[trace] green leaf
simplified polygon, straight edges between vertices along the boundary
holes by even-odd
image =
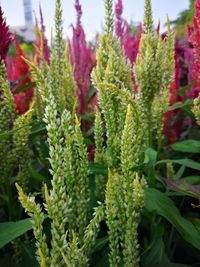
[[[35,87],[36,83],[35,82],[31,82],[29,83],[28,83],[24,85],[17,87],[18,88],[14,90],[13,93],[14,94],[21,93],[19,92],[24,92],[34,87]]]
[[[30,220],[29,218],[27,219],[22,220],[15,222],[8,222],[0,223],[0,248],[1,248],[16,238],[22,235],[28,231],[28,230],[32,229],[32,225]]]
[[[94,120],[94,113],[91,113],[87,112],[87,113],[80,115],[80,118],[81,120],[92,121]]]
[[[171,199],[166,196],[166,194],[159,191],[153,188],[146,188],[145,191],[145,208],[146,208],[148,212],[155,212],[159,215],[163,217],[171,223],[176,229],[180,234],[184,240],[185,240],[191,244],[195,247],[200,250],[200,236],[197,230],[192,223],[183,217],[181,215],[179,211],[176,207]]]
[[[15,266],[16,262],[14,262],[13,251],[7,250],[5,252],[4,250],[3,256],[1,253],[0,262],[0,266],[5,267],[11,267]]]
[[[106,167],[103,165],[96,163],[91,163],[93,162],[89,163],[89,166],[90,174],[96,174],[94,175],[98,174],[107,175],[108,171]]]
[[[197,170],[200,170],[200,163],[197,162],[187,158],[183,159],[173,160],[168,159],[159,161],[155,164],[157,165],[167,163],[173,163],[185,166],[186,167]]]
[[[156,163],[157,157],[157,151],[153,150],[155,149],[149,148],[145,151],[145,157],[144,164],[145,162],[148,166],[149,167],[155,166],[153,165]]]
[[[169,179],[165,179],[166,184],[167,188],[174,191],[183,193],[184,194],[195,198],[199,198],[200,196],[200,185],[193,185],[189,184],[183,180],[182,179],[176,180]]]
[[[177,96],[183,95],[185,92],[191,88],[193,88],[191,87],[195,84],[193,82],[179,89],[177,93]]]
[[[98,251],[102,250],[103,247],[107,244],[109,239],[107,235],[106,237],[104,237],[97,239],[94,247],[92,250],[92,253],[98,252]]]
[[[87,98],[87,102],[89,103],[95,95],[97,90],[96,89],[94,86],[90,86],[89,92]]]
[[[21,126],[23,127],[20,127],[16,129],[2,132],[0,132],[0,140],[6,139],[7,138],[13,134],[15,132],[23,128],[25,126]]]
[[[180,102],[175,103],[174,105],[168,107],[167,110],[168,111],[172,111],[178,109],[183,108],[187,106],[192,106],[193,104],[193,100],[191,99],[187,99],[184,103]]]
[[[175,263],[169,262],[165,262],[167,263],[161,263],[155,266],[158,267],[191,267],[191,266],[184,264]]]
[[[183,165],[182,165],[177,172],[173,178],[176,179],[180,179],[182,176],[185,170],[185,166]]]
[[[160,223],[160,224],[153,223],[151,227],[151,237],[150,239],[151,241],[142,253],[141,256],[145,258],[146,256],[148,259],[148,255],[149,253],[161,237],[163,236],[164,232],[164,228],[163,224]],[[149,229],[149,224],[148,227]],[[145,261],[146,263],[146,260]]]
[[[108,267],[110,266],[108,260],[109,256],[108,258],[109,252],[109,247],[107,246],[102,249],[102,250],[97,252],[92,255],[91,266],[100,267]]]
[[[29,164],[27,167],[29,172],[31,176],[31,178],[32,178],[37,181],[44,183],[48,183],[48,179],[41,174],[40,175],[39,171],[34,168]]]
[[[42,133],[45,133],[46,131],[46,126],[40,123],[41,124],[37,124],[32,127],[30,135],[33,136],[38,135]]]
[[[171,146],[174,151],[186,152],[191,153],[200,153],[200,141],[198,140],[186,140],[184,141],[175,143],[172,145]]]
[[[188,177],[184,177],[181,179],[190,184],[195,184],[199,185],[200,183],[200,176],[186,176]]]
[[[26,267],[39,267],[39,265],[36,259],[35,254],[35,245],[33,244],[28,243],[20,241],[20,247],[22,255],[22,259],[21,266]]]
[[[162,262],[168,261],[168,258],[166,254],[165,244],[164,243],[162,237],[159,238],[158,237],[155,243],[154,243],[152,247],[142,258],[142,266],[146,267],[150,267],[159,266],[159,263]]]
[[[191,220],[194,225],[199,233],[200,235],[200,219],[198,218],[191,218]]]

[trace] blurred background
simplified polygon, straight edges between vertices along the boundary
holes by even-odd
[[[46,28],[46,35],[48,39],[50,39],[51,33],[51,28],[54,24],[53,20],[54,16],[54,12],[55,0],[1,0],[0,2],[6,18],[7,18],[7,24],[11,26],[18,33],[20,33],[20,28],[26,39],[31,41],[35,37],[33,29],[35,22],[35,17],[39,18],[39,6],[40,4],[43,13],[44,21]],[[83,11],[82,22],[86,34],[87,40],[92,40],[97,32],[101,32],[102,28],[104,13],[104,0],[83,0],[81,2]],[[194,1],[188,0],[152,0],[153,12],[156,26],[160,19],[161,25],[161,31],[165,30],[166,15],[168,15],[171,21],[176,20],[182,12],[185,17],[185,10],[187,10]],[[124,9],[123,16],[129,22],[140,23],[143,18],[143,14],[144,0],[123,0]],[[70,37],[71,37],[72,33],[71,25],[76,21],[76,14],[74,8],[74,0],[63,0],[62,3],[63,7],[64,27],[64,33]],[[182,31],[185,31],[182,26]],[[24,17],[26,12],[26,18]]]

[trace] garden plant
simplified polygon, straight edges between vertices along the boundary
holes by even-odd
[[[75,8],[77,16],[76,24],[72,26],[73,35],[71,39],[63,40],[63,23],[61,0],[56,0],[54,33],[49,47],[45,34],[44,21],[40,7],[40,26],[37,20],[35,28],[36,38],[31,56],[26,54],[21,48],[16,36],[12,36],[6,23],[2,9],[0,9],[0,249],[0,266],[81,267],[179,267],[200,266],[200,217],[199,213],[200,185],[200,30],[200,0],[194,1],[194,17],[185,37],[181,39],[176,36],[176,30],[171,27],[170,18],[166,16],[167,33],[161,34],[159,26],[154,25],[151,1],[145,0],[143,22],[136,27],[128,23],[123,17],[123,1],[104,0],[105,14],[103,32],[93,44],[87,42],[83,26],[81,22],[82,8],[79,0],[75,0]],[[16,56],[7,55],[11,42]]]

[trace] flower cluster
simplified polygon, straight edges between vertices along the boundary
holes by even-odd
[[[37,50],[41,58],[41,62],[39,64],[36,60],[32,62],[24,58],[24,60],[30,67],[33,81],[37,84],[34,93],[35,106],[37,117],[42,120],[46,104],[46,101],[49,97],[49,91],[48,89],[50,83],[51,87],[51,92],[53,96],[60,115],[66,108],[72,113],[74,113],[76,107],[75,84],[73,77],[73,72],[69,57],[69,46],[68,42],[64,45],[62,34],[62,19],[61,21],[62,12],[59,1],[56,2],[55,25],[55,29],[56,33],[54,45],[52,47],[52,52],[50,56],[50,63],[46,62],[43,46],[40,46],[40,49]]]
[[[174,39],[170,29],[169,18],[168,21],[168,30],[166,38],[163,40],[159,32],[154,30],[151,9],[151,5],[150,1],[146,1],[145,8],[145,12],[144,29],[141,37],[139,53],[134,67],[135,80],[138,86],[138,92],[137,96],[142,106],[143,122],[146,128],[146,136],[145,138],[150,148],[153,144],[153,136],[156,131],[158,150],[162,139],[163,121],[163,115],[167,110],[169,103],[169,93],[170,85],[174,78],[173,76],[174,72]]]
[[[200,125],[200,96],[199,94],[198,99],[197,97],[194,101],[193,113],[194,112],[196,119],[198,124]]]
[[[199,58],[200,52],[200,1],[198,0],[196,0],[195,3],[195,12],[193,22],[193,29],[189,27],[188,28],[188,35],[191,42],[193,46],[194,59],[193,68],[193,77],[195,81],[195,87],[196,89],[194,93],[194,97],[193,98],[197,97],[200,91],[200,56]]]
[[[16,56],[14,57],[10,56],[6,58],[6,67],[8,76],[8,80],[9,80],[12,85],[13,83],[12,91],[14,95],[14,98],[17,110],[19,114],[23,114],[24,113],[28,110],[30,102],[32,101],[33,97],[33,88],[29,88],[31,83],[30,70],[28,65],[22,58],[24,55],[20,46],[17,40],[17,38],[15,35],[14,42],[16,52]],[[17,90],[27,86],[27,90],[21,92],[17,92]]]
[[[77,21],[75,26],[72,26],[73,31],[73,35],[70,44],[70,56],[71,62],[74,68],[74,78],[76,82],[76,93],[78,100],[78,105],[77,110],[78,114],[84,114],[90,110],[88,100],[89,91],[91,86],[90,75],[93,68],[95,64],[95,56],[94,52],[91,47],[86,41],[85,33],[83,28],[81,24],[82,9],[79,0],[75,0],[75,7],[77,14]]]
[[[109,230],[109,239],[110,251],[109,258],[110,266],[118,266],[123,263],[126,266],[137,266],[139,259],[138,255],[137,228],[143,203],[143,183],[134,170],[138,163],[142,146],[143,134],[143,124],[140,116],[141,108],[135,96],[131,78],[131,65],[127,62],[122,50],[120,42],[113,34],[113,13],[112,9],[113,1],[105,1],[106,17],[105,27],[104,31],[97,54],[97,65],[92,74],[93,82],[98,90],[99,102],[101,113],[97,108],[95,123],[95,141],[96,145],[95,160],[98,163],[107,165],[109,170],[109,174],[107,179],[101,175],[97,175],[96,179],[97,191],[97,198],[101,200],[105,198],[106,210],[106,220]],[[122,255],[118,252],[122,246]],[[106,141],[104,141],[104,131],[106,135]],[[105,129],[103,132],[103,125],[105,125]],[[120,25],[117,26],[119,31]]]
[[[5,60],[9,47],[10,44],[12,40],[10,30],[9,32],[9,28],[6,24],[6,22],[3,16],[3,12],[1,6],[0,7],[0,61]]]
[[[17,173],[18,178],[20,182],[25,188],[28,183],[28,180],[25,181],[23,175],[26,174],[27,168],[27,164],[29,161],[29,155],[28,140],[30,132],[32,120],[33,109],[31,107],[26,113],[21,116],[17,116],[17,113],[13,96],[8,83],[7,79],[6,70],[4,64],[0,64],[0,86],[1,90],[0,105],[0,117],[1,123],[0,128],[0,132],[8,132],[13,130],[13,133],[3,138],[0,142],[0,152],[1,168],[0,172],[1,176],[1,181],[6,184],[8,179],[14,172]]]
[[[89,257],[97,235],[99,230],[99,225],[104,216],[104,207],[100,205],[96,210],[91,221],[90,210],[90,206],[89,175],[87,153],[80,127],[80,123],[74,112],[76,107],[74,85],[72,69],[69,61],[68,46],[67,46],[64,59],[59,56],[63,55],[64,44],[62,38],[62,17],[61,0],[56,0],[56,38],[55,45],[51,51],[51,55],[50,66],[44,59],[42,51],[40,53],[42,61],[41,65],[27,61],[31,68],[33,79],[35,80],[41,99],[38,105],[36,98],[36,106],[41,104],[44,109],[44,115],[40,114],[46,124],[47,134],[47,139],[49,147],[49,157],[50,167],[49,171],[52,176],[50,192],[45,184],[44,194],[45,200],[44,206],[38,205],[33,197],[27,197],[24,193],[20,186],[17,186],[21,203],[28,212],[32,219],[34,234],[36,239],[37,255],[38,261],[41,266],[64,266],[67,264],[70,266],[87,266],[89,261]],[[43,231],[44,211],[44,207],[51,223],[51,247],[47,242],[46,237]]]
[[[193,46],[194,59],[193,70],[193,76],[195,79],[195,97],[197,97],[194,102],[194,106],[193,111],[197,120],[198,124],[199,123],[200,115],[199,109],[200,103],[199,105],[200,91],[200,45],[200,1],[198,0],[196,0],[195,3],[195,13],[193,21],[193,31],[189,26],[188,29],[188,34],[191,42]]]
[[[142,29],[141,24],[140,26],[135,28],[135,32],[131,32],[131,27],[127,21],[122,17],[123,9],[123,4],[122,0],[118,0],[115,6],[115,15],[116,19],[115,26],[115,32],[116,36],[120,39],[121,45],[124,51],[124,53],[127,59],[129,59],[132,64],[134,64],[138,53]]]

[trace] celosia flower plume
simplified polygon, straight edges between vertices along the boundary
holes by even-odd
[[[181,125],[174,123],[173,118],[175,117],[176,113],[176,111],[169,111],[165,113],[163,117],[163,133],[165,137],[165,138],[169,139],[166,141],[170,144],[171,144],[175,143],[179,134],[180,128],[181,130]],[[177,90],[179,89],[180,85],[179,83],[180,79],[180,68],[178,60],[177,54],[175,54],[175,63],[174,76],[174,80],[171,82],[169,94],[169,105],[171,106],[175,104],[177,100]]]
[[[123,9],[123,4],[122,0],[118,0],[115,6],[115,15],[116,19],[115,26],[115,32],[116,36],[120,39],[121,45],[124,51],[124,53],[127,59],[129,59],[132,64],[134,64],[136,57],[138,53],[140,40],[141,37],[142,27],[143,26],[139,25],[135,34],[132,33],[131,30],[129,23],[122,17]]]
[[[116,19],[115,28],[115,32],[116,36],[122,40],[123,38],[123,33],[124,27],[123,23],[124,21],[122,17],[123,9],[123,5],[122,0],[118,0],[118,1],[115,6],[115,13]]]
[[[9,28],[6,24],[5,17],[4,19],[3,12],[1,6],[0,7],[0,60],[5,60],[9,47],[10,44],[12,40],[10,30],[9,32]]]
[[[74,78],[76,82],[77,87],[78,107],[78,112],[79,114],[83,114],[87,112],[88,110],[88,106],[87,99],[90,87],[91,86],[90,75],[92,69],[95,64],[95,57],[94,53],[92,49],[86,41],[85,34],[84,30],[81,24],[82,9],[79,0],[75,0],[75,8],[77,13],[77,17],[76,26],[72,26],[73,30],[73,36],[70,45],[70,56],[72,64],[74,67]]]
[[[197,97],[199,92],[200,92],[200,0],[196,0],[195,3],[195,13],[193,21],[193,28],[192,28],[188,26],[188,33],[189,39],[193,46],[194,62],[192,70],[193,77],[195,82],[195,87],[194,91],[193,98],[196,98]]]
[[[16,36],[15,35],[14,41],[16,53],[16,57],[8,57],[6,61],[8,80],[11,82],[15,84],[12,88],[13,93],[20,87],[27,85],[31,82],[29,70],[29,66],[27,64],[22,58],[24,55],[17,40]],[[33,96],[33,89],[28,89],[28,90],[14,94],[14,98],[17,110],[21,114],[27,111],[28,109]]]

